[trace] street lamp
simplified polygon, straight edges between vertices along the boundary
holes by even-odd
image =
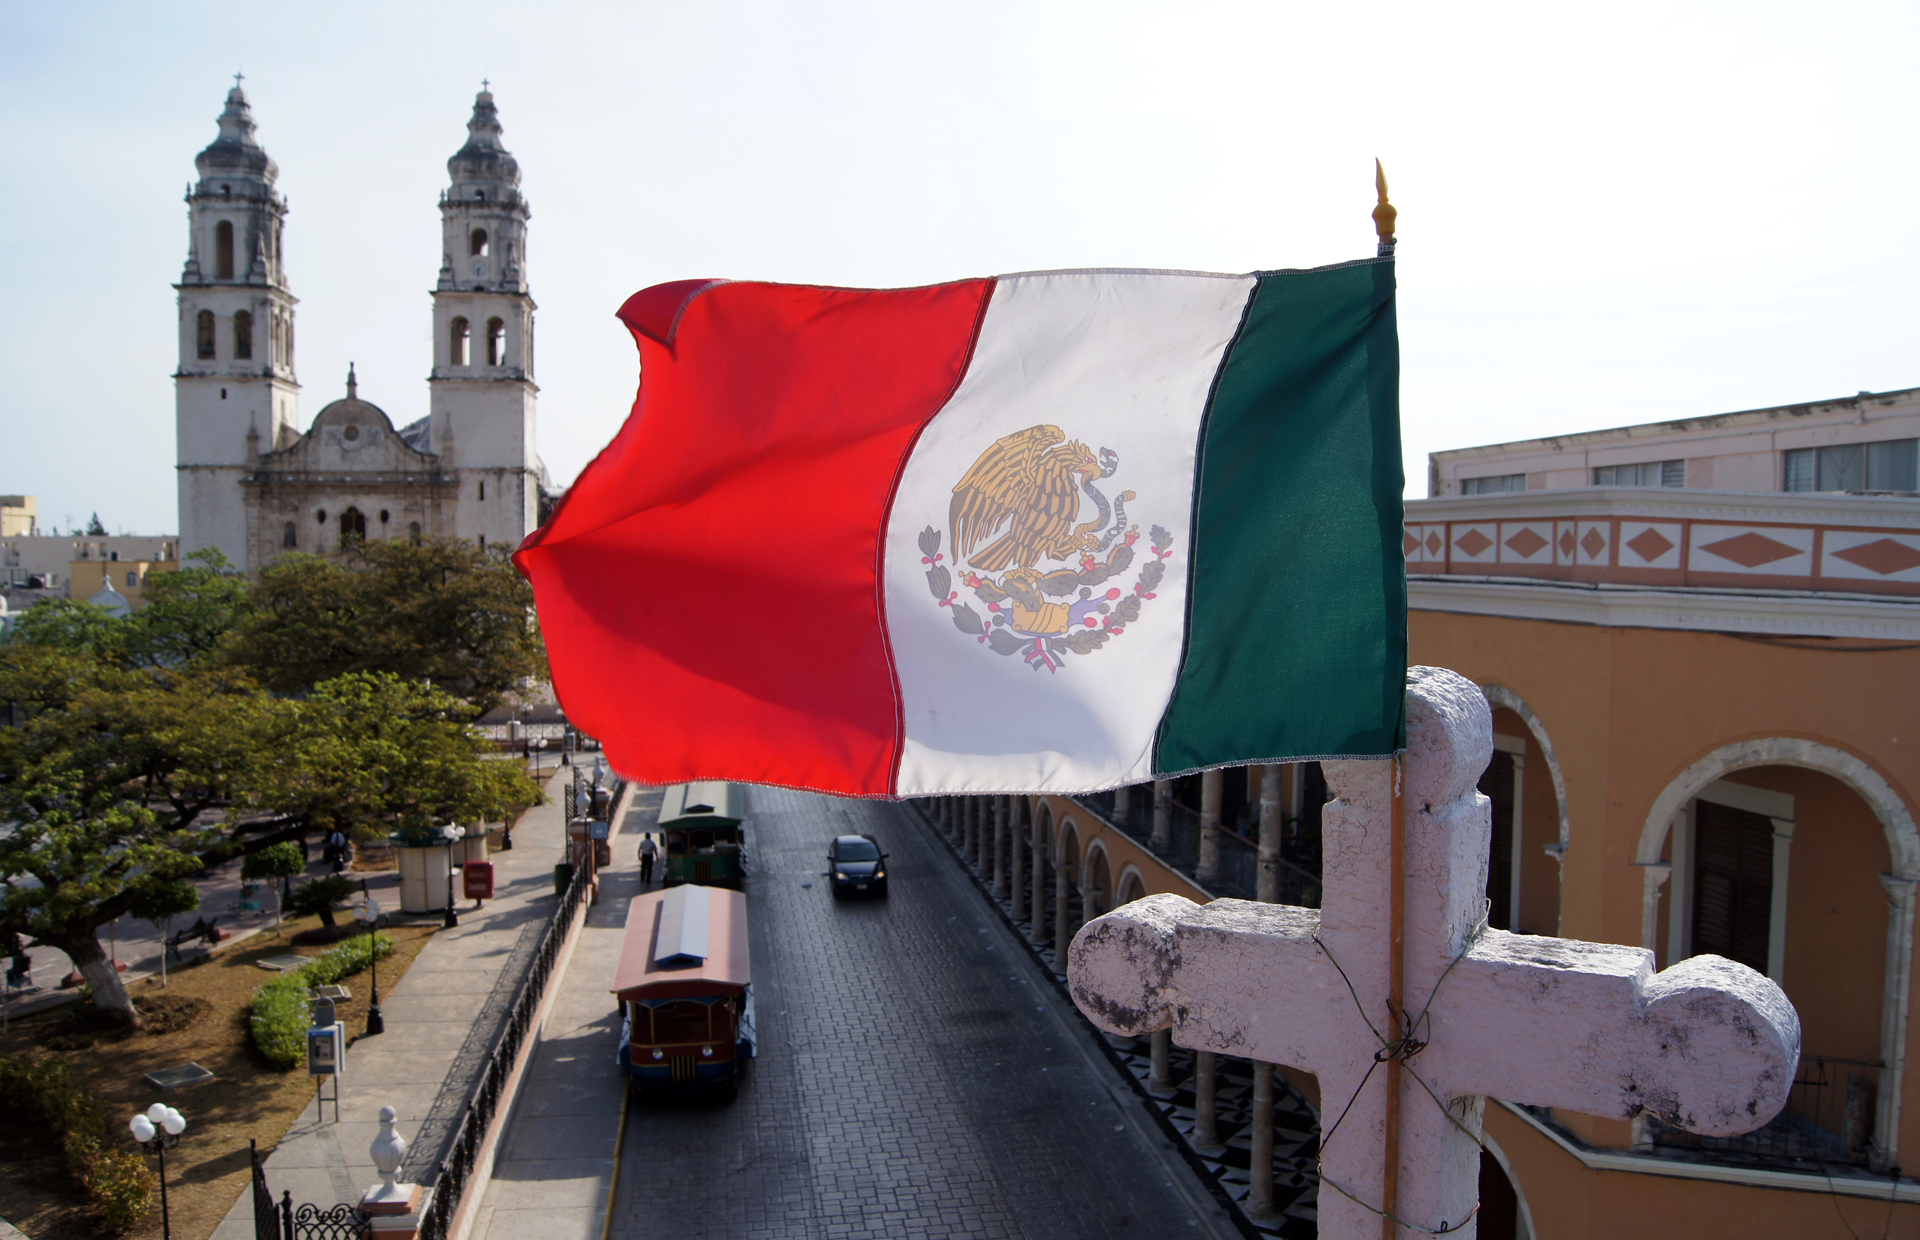
[[[376,945],[374,936],[381,910],[378,901],[368,892],[367,883],[363,878],[363,905],[359,917],[367,925],[369,937],[368,942],[369,966],[371,977],[371,997],[365,1030],[365,1034],[370,1036],[384,1033],[384,1020],[379,999]]]
[[[146,1151],[154,1153],[158,1158],[163,1217],[163,1240],[171,1240],[170,1222],[165,1165],[165,1153],[167,1149],[176,1147],[187,1123],[180,1111],[156,1102],[144,1113],[137,1113],[129,1120],[129,1127],[135,1140]]]

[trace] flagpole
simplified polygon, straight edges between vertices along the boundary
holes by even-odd
[[[1391,770],[1392,788],[1389,829],[1389,901],[1390,949],[1388,995],[1391,1045],[1386,1065],[1385,1157],[1382,1214],[1382,1240],[1395,1240],[1398,1229],[1396,1225],[1398,1176],[1400,1165],[1400,1111],[1403,1068],[1400,1052],[1407,1034],[1404,1023],[1404,961],[1405,755],[1395,754]]]

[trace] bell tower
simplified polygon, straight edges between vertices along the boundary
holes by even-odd
[[[530,210],[520,191],[520,168],[501,142],[502,128],[491,91],[483,88],[476,97],[465,144],[449,161],[450,184],[438,201],[443,219],[443,258],[433,299],[434,364],[430,377],[432,450],[456,470],[461,484],[455,524],[460,536],[515,546],[539,523],[540,469],[536,448],[536,393],[533,358],[534,309],[526,274],[526,231]]]
[[[282,244],[287,202],[275,189],[278,167],[254,138],[255,124],[238,74],[219,119],[219,136],[195,158],[199,179],[188,188],[189,250],[177,291],[179,359],[175,377],[179,522],[182,553],[217,546],[238,566],[249,569],[241,481],[258,453],[272,450],[294,432],[299,387],[293,367],[294,298],[287,287]]]

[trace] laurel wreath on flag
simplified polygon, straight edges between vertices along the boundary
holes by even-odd
[[[1139,617],[1145,601],[1154,599],[1172,553],[1172,533],[1157,524],[1149,529],[1150,559],[1143,565],[1129,593],[1111,587],[1097,600],[1095,590],[1126,571],[1132,564],[1137,533],[1131,532],[1100,561],[1084,555],[1076,568],[1065,568],[1042,575],[1033,583],[1040,593],[1063,599],[1077,598],[1082,615],[1074,630],[1064,634],[1027,634],[1011,628],[1009,601],[1013,594],[991,579],[968,571],[961,580],[989,610],[989,620],[961,601],[940,548],[943,535],[929,525],[918,537],[928,586],[939,607],[950,608],[955,627],[1003,657],[1021,653],[1031,668],[1058,671],[1067,654],[1085,655],[1099,649]]]

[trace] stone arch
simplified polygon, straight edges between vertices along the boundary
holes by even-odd
[[[1144,878],[1136,865],[1128,863],[1122,872],[1118,882],[1115,908],[1145,897],[1146,892]]]
[[[490,252],[490,243],[489,236],[486,230],[482,228],[474,228],[470,234],[469,243],[470,247],[469,252],[470,256],[488,256]]]
[[[1481,1137],[1484,1155],[1492,1158],[1504,1175],[1516,1198],[1518,1215],[1516,1235],[1529,1240],[1537,1235],[1533,1222],[1525,1189],[1509,1158],[1494,1138],[1483,1131]]]
[[[296,524],[292,521],[286,521],[282,531],[282,547],[289,549],[298,548],[298,537]]]
[[[1058,825],[1054,851],[1057,866],[1068,874],[1069,878],[1077,884],[1082,871],[1081,844],[1077,825],[1071,817],[1062,817]]]
[[[1741,770],[1765,766],[1787,766],[1811,770],[1835,778],[1863,800],[1881,824],[1893,871],[1880,879],[1888,894],[1888,932],[1881,1012],[1881,1077],[1877,1093],[1872,1158],[1876,1168],[1896,1164],[1906,1052],[1915,923],[1916,888],[1920,886],[1920,835],[1911,806],[1876,767],[1845,749],[1803,737],[1766,737],[1726,743],[1693,762],[1671,780],[1655,798],[1643,823],[1634,862],[1647,869],[1643,889],[1643,938],[1657,930],[1657,900],[1671,870],[1661,857],[1678,811],[1716,780]]]
[[[364,515],[356,508],[351,506],[339,514],[340,540],[343,548],[351,542],[364,540],[366,536],[366,523]]]
[[[233,340],[233,357],[237,359],[250,359],[253,355],[253,315],[248,311],[243,309],[235,312],[232,320]]]
[[[216,318],[212,310],[203,309],[196,315],[196,356],[203,360],[216,358]]]
[[[231,221],[223,220],[216,223],[215,234],[215,278],[221,280],[233,280],[235,264],[234,260],[235,248],[234,228]]]
[[[1087,920],[1118,907],[1114,900],[1114,881],[1111,861],[1103,841],[1096,836],[1088,842],[1082,873],[1083,904]]]
[[[505,338],[505,322],[497,316],[489,319],[486,325],[486,366],[504,366]]]
[[[464,316],[457,316],[451,320],[449,331],[449,366],[464,366],[469,364],[470,348],[470,324]]]
[[[1540,718],[1518,693],[1504,685],[1488,684],[1480,687],[1491,709],[1506,709],[1520,717],[1539,746],[1548,768],[1554,789],[1558,814],[1558,845],[1563,851],[1570,843],[1570,823],[1564,775],[1551,740]]]

